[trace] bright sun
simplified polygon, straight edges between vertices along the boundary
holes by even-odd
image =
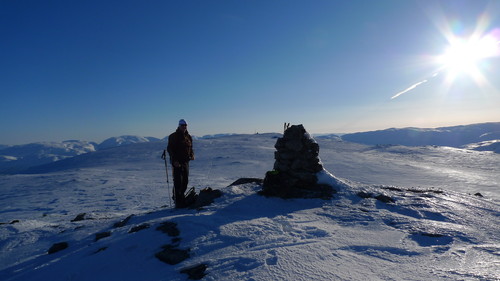
[[[479,18],[476,26],[474,32],[467,37],[462,37],[458,36],[453,32],[451,24],[443,17],[439,16],[436,20],[443,36],[448,42],[448,46],[440,56],[432,56],[432,63],[436,68],[431,75],[424,79],[393,95],[390,99],[394,99],[428,82],[435,77],[442,74],[445,76],[444,85],[450,87],[460,78],[468,78],[472,79],[474,83],[484,89],[488,88],[493,89],[491,84],[488,78],[492,75],[491,67],[494,63],[491,58],[500,56],[500,28],[496,28],[486,33],[489,22],[489,17],[485,15]]]
[[[492,57],[498,55],[499,51],[499,42],[494,36],[486,36],[479,38],[474,38],[464,39],[455,37],[450,40],[450,44],[444,53],[444,54],[438,57],[438,62],[442,67],[453,79],[460,74],[466,74],[475,78],[480,74],[479,66],[481,61],[486,58]]]

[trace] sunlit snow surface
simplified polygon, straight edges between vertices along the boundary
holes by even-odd
[[[167,185],[164,162],[159,158],[166,143],[156,142],[135,144],[85,154],[44,167],[38,174],[0,176],[0,256],[0,280],[186,280],[187,275],[179,273],[180,269],[201,263],[208,264],[205,280],[500,280],[500,154],[442,147],[368,146],[339,141],[335,138],[317,137],[320,148],[320,156],[325,168],[343,183],[333,200],[267,198],[255,194],[261,188],[253,183],[228,187],[233,181],[243,177],[263,178],[266,171],[273,169],[276,134],[224,136],[195,140],[196,160],[191,163],[191,186],[222,189],[224,195],[202,211],[169,209],[168,186],[172,187],[172,178]],[[190,248],[192,257],[176,265],[167,265],[154,257],[163,245],[171,243],[171,238],[154,229],[164,221],[176,222],[181,232],[180,248]],[[52,244],[64,241],[69,242],[69,248],[52,255],[45,254]],[[373,198],[361,198],[358,192],[375,196],[382,194],[394,199],[395,203],[384,203]],[[148,222],[152,227],[135,233],[128,233],[130,227]],[[113,223],[135,214],[125,227],[113,229]],[[111,231],[111,236],[95,242],[95,233]],[[71,222],[79,213],[86,213],[86,220]]]

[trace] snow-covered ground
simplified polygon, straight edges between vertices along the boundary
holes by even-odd
[[[228,186],[238,178],[263,178],[266,171],[272,169],[274,161],[274,145],[279,134],[229,135],[195,140],[196,160],[191,163],[190,186],[215,188],[223,191],[223,196],[202,210],[171,210],[167,183],[164,162],[159,158],[166,143],[158,141],[140,142],[79,155],[38,168],[37,174],[0,175],[0,280],[187,280],[187,275],[179,272],[184,268],[200,264],[207,264],[205,280],[500,280],[500,153],[431,146],[415,147],[355,144],[326,136],[315,138],[320,146],[320,156],[326,170],[347,183],[331,200],[266,198],[255,194],[262,187],[253,183]],[[190,258],[175,265],[166,264],[154,256],[167,244],[183,249],[190,249]],[[171,237],[155,229],[165,222],[175,222],[180,232],[179,237]],[[46,252],[53,244],[67,241],[69,248],[50,255]],[[123,228],[112,225],[133,214],[131,218]],[[383,194],[395,201],[386,203],[373,197]],[[129,234],[132,227],[142,225],[150,227]],[[109,237],[96,240],[96,233],[108,233]],[[84,220],[71,221],[84,212]]]

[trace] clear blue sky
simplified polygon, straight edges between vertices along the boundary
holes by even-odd
[[[59,141],[69,139],[96,141],[125,134],[164,137],[175,129],[179,118],[186,118],[192,135],[231,133],[281,132],[283,122],[302,123],[310,133],[340,133],[412,126],[432,127],[493,121],[500,122],[500,60],[497,53],[473,62],[476,74],[461,71],[454,79],[434,58],[445,53],[450,37],[467,38],[473,35],[500,37],[500,1],[461,0],[439,1],[403,1],[397,0],[355,1],[272,1],[130,1],[0,0],[0,144],[18,144],[39,141]],[[413,85],[418,86],[395,98],[390,98]]]

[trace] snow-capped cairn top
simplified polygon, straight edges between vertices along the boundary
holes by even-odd
[[[286,129],[282,138],[278,138],[274,148],[276,148],[274,170],[267,172],[265,177],[261,194],[268,196],[276,196],[286,198],[331,198],[335,191],[332,186],[325,184],[319,184],[317,175],[323,170],[323,166],[319,158],[319,145],[306,131],[303,125],[294,125],[290,126],[285,126]]]

